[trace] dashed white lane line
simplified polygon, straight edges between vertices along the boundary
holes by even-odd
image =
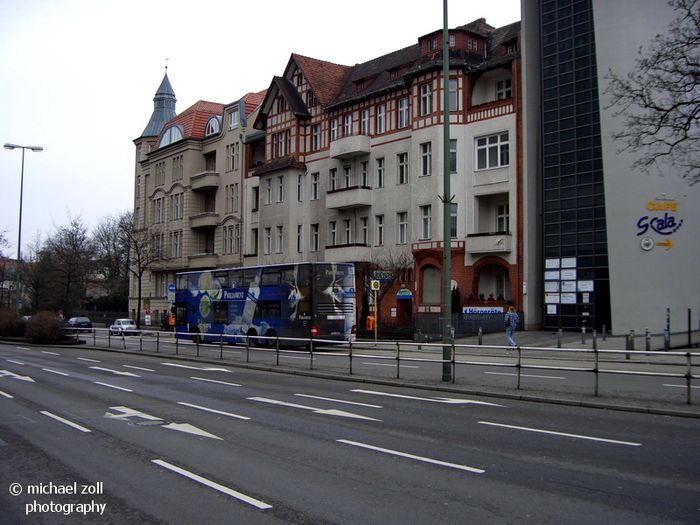
[[[396,368],[396,364],[375,363],[369,362],[364,362],[361,364],[371,366],[379,366]],[[420,368],[417,366],[400,364],[400,368],[411,368],[416,369]]]
[[[480,421],[477,423],[481,424],[504,428],[553,435],[600,442],[630,446],[641,446],[641,443],[616,440],[591,436],[574,434],[541,429],[504,424],[485,421]]]
[[[179,405],[185,406],[212,413],[243,420],[249,420],[252,418],[248,417],[239,415],[210,408],[197,405],[185,402],[178,402]]]
[[[64,424],[85,433],[90,433],[91,430],[78,424],[46,411],[41,411],[40,413]]]
[[[160,459],[152,460],[153,463],[205,486],[262,510],[266,510],[272,508],[272,506],[262,501],[210,480]]]
[[[48,372],[59,375],[64,376],[69,376],[69,374],[64,372],[59,371],[46,368],[42,368],[42,370]]]
[[[532,378],[549,379],[564,380],[567,378],[560,376],[548,376],[544,375],[524,374],[520,374],[521,377],[528,377]],[[515,373],[495,372],[484,372],[484,374],[493,375],[514,376],[519,375]]]
[[[8,360],[6,361],[14,364],[26,366],[26,363],[19,361],[10,359],[6,359]]]
[[[224,368],[208,367],[198,367],[180,364],[163,362],[161,365],[174,367],[188,369],[203,371],[217,371],[229,373],[232,371]]]
[[[484,473],[485,470],[473,467],[443,461],[411,454],[394,450],[378,447],[371,445],[358,442],[341,439],[338,440],[338,442],[353,446],[367,449],[375,451],[419,461],[464,471],[480,474]]]
[[[17,349],[26,351],[30,351],[31,350],[27,347],[17,346],[14,347]]]
[[[196,377],[190,377],[190,379],[206,382],[221,384],[229,386],[237,387],[241,387],[241,385],[239,384],[228,382],[223,381],[204,378]]]
[[[47,351],[42,351],[42,353],[50,355],[58,356],[62,355],[61,354],[53,352]]]
[[[1,396],[5,397],[9,399],[13,399],[14,397],[12,395],[2,391],[0,391],[0,396]]]
[[[127,392],[133,392],[133,390],[126,388],[101,382],[95,381],[94,384],[100,385],[102,386]]]
[[[78,357],[75,359],[87,362],[98,363],[102,362],[101,361],[93,359],[80,357]]]
[[[688,385],[672,384],[663,384],[664,387],[669,387],[684,388],[688,388]],[[692,385],[689,387],[692,389],[700,389],[700,386],[696,386]]]
[[[153,369],[142,367],[131,365],[122,365],[127,368],[133,369],[150,372],[155,372],[155,370]]]
[[[303,394],[296,393],[295,396],[322,400],[334,402],[339,403],[348,404],[379,409],[383,408],[383,406],[364,403],[350,401],[318,396]]]

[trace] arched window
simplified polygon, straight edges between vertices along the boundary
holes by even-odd
[[[205,131],[205,136],[209,136],[215,134],[219,132],[221,128],[221,122],[219,117],[214,116],[209,119]]]
[[[426,266],[421,269],[422,275],[422,304],[436,305],[440,304],[441,294],[441,287],[440,270],[434,266]]]
[[[166,129],[162,136],[158,148],[163,147],[168,145],[172,143],[183,139],[182,127],[175,125]]]

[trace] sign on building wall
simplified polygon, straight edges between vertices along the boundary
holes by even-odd
[[[640,245],[643,251],[649,252],[658,247],[666,251],[672,250],[674,245],[673,236],[683,225],[683,220],[681,216],[681,206],[678,198],[669,197],[665,193],[645,201],[643,215],[636,221],[637,236],[641,238]]]

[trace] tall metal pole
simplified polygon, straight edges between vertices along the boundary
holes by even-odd
[[[17,260],[15,266],[15,288],[16,308],[18,312],[21,310],[20,277],[21,246],[22,222],[22,213],[23,191],[23,181],[24,165],[25,149],[23,146],[22,151],[21,171],[20,188],[19,215],[18,230]]]
[[[449,110],[449,44],[448,21],[448,0],[443,0],[443,30],[442,35],[443,81],[443,195],[441,199],[443,203],[443,296],[442,306],[443,324],[442,328],[443,350],[443,366],[442,381],[451,381],[452,377],[451,360],[452,331],[451,320],[451,233],[450,223],[451,213],[450,160],[450,133]]]

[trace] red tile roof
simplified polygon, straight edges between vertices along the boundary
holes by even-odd
[[[264,101],[267,90],[263,90],[257,93],[249,93],[245,95],[242,99],[245,105],[245,116],[247,117],[257,109]]]
[[[219,103],[204,101],[200,100],[172,119],[163,127],[163,132],[174,125],[178,125],[182,127],[183,133],[183,138],[204,139],[206,124],[212,116],[222,116],[224,105]]]
[[[310,84],[320,104],[324,106],[333,101],[342,88],[348,74],[352,71],[351,67],[337,64],[293,53],[291,57],[301,69],[304,75]]]

